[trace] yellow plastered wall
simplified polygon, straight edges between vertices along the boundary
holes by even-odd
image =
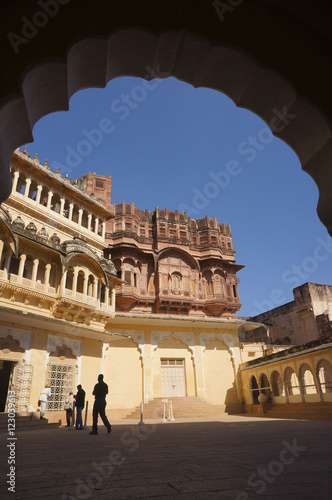
[[[217,339],[212,339],[206,346],[204,353],[203,365],[204,369],[205,386],[206,402],[213,404],[218,404],[237,403],[238,401],[234,372],[231,356],[225,343]]]
[[[153,368],[153,397],[161,397],[161,358],[176,359],[185,359],[185,364],[186,392],[186,396],[196,396],[195,385],[195,378],[194,367],[192,358],[192,354],[185,343],[179,339],[172,337],[163,340],[159,343],[157,348],[154,353]]]
[[[142,366],[140,358],[140,353],[135,342],[131,339],[123,339],[110,342],[110,347],[107,349],[104,363],[104,381],[109,385],[108,407],[115,408],[132,408],[139,405],[143,397],[142,392]]]
[[[45,372],[47,353],[47,346],[48,332],[44,330],[34,331],[32,343],[30,362],[33,367],[32,376],[32,382],[30,398],[30,403],[31,407],[36,408],[38,407],[38,400],[39,396],[43,389],[46,382],[45,379]]]
[[[86,399],[89,403],[89,408],[91,411],[93,404],[94,400],[94,396],[92,395],[93,389],[95,385],[98,381],[98,376],[101,372],[101,366],[102,348],[103,342],[89,339],[83,339],[82,344],[81,378],[79,383],[81,384],[83,389],[86,393]],[[108,382],[105,380],[106,384]]]

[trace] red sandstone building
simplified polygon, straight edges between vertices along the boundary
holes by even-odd
[[[215,218],[192,219],[183,213],[156,208],[153,212],[136,208],[133,204],[122,203],[117,205],[111,205],[111,177],[97,175],[90,172],[76,181],[80,188],[102,199],[113,216],[106,224],[106,238],[109,248],[106,252],[106,257],[111,256],[119,277],[125,282],[117,287],[116,300],[117,311],[129,311],[156,312],[174,314],[188,314],[194,316],[234,317],[241,306],[238,294],[238,279],[236,274],[243,266],[236,264],[232,241],[230,226],[218,223]]]

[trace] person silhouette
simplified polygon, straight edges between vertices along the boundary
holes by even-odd
[[[111,425],[109,422],[105,413],[106,403],[106,396],[108,393],[108,388],[107,384],[103,380],[103,376],[101,373],[98,377],[98,382],[95,386],[92,394],[96,397],[95,398],[93,409],[93,425],[92,430],[89,434],[98,434],[98,428],[97,424],[98,420],[98,416],[99,414],[109,433],[111,432]]]

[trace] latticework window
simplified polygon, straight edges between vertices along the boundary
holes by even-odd
[[[51,396],[48,402],[48,410],[63,410],[64,406],[65,400],[68,396],[70,391],[73,391],[74,383],[74,365],[64,364],[50,363],[48,373],[48,383],[51,389]]]
[[[14,385],[16,401],[15,402],[15,412],[26,412],[29,410],[30,402],[30,397],[32,377],[32,372],[33,368],[31,364],[25,364],[21,362],[17,364]]]

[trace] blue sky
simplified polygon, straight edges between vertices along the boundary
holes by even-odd
[[[140,209],[154,210],[155,206],[187,212],[190,216],[200,218],[206,215],[231,225],[237,263],[247,266],[238,273],[240,301],[244,304],[238,316],[251,316],[280,305],[293,299],[292,288],[308,281],[328,284],[332,283],[330,276],[332,249],[327,231],[318,218],[316,211],[318,191],[314,181],[302,170],[296,154],[284,143],[273,136],[265,122],[248,110],[237,108],[228,97],[216,91],[203,88],[198,89],[172,78],[147,82],[138,78],[125,77],[112,80],[105,89],[87,89],[79,92],[71,98],[69,111],[55,113],[43,118],[34,127],[34,143],[28,145],[30,156],[37,154],[43,164],[46,158],[53,171],[58,165],[63,176],[67,173],[72,181],[89,171],[112,176],[112,203],[133,202]]]

